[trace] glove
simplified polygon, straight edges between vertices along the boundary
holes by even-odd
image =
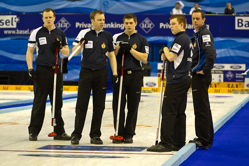
[[[118,54],[124,55],[122,54],[125,53],[125,49],[120,47],[119,52],[118,50]]]
[[[163,52],[164,54],[164,47],[166,47],[164,44],[163,46],[159,51],[159,53],[160,57]]]
[[[62,60],[61,65],[62,63],[61,72],[64,73],[68,73],[67,62],[68,64],[68,57],[66,57],[62,58]]]
[[[118,75],[113,75],[113,76],[111,80],[110,85],[112,85],[118,83]]]
[[[124,52],[129,52],[131,49],[131,47],[129,43],[127,42],[120,42],[119,44],[120,48],[124,49],[126,51]]]
[[[63,48],[62,45],[61,41],[57,38],[56,40],[55,38],[54,45],[58,50],[61,50]]]
[[[37,79],[36,73],[34,69],[29,69],[28,73],[31,80],[32,80],[36,81]]]
[[[80,42],[81,44],[84,40],[85,41],[84,44],[84,45],[88,43],[88,40],[85,38],[81,38]]]

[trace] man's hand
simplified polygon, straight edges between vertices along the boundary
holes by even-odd
[[[205,72],[204,74],[203,70],[199,71],[197,71],[196,74],[200,74],[205,75]]]
[[[80,42],[81,44],[84,40],[85,41],[84,44],[84,45],[88,43],[88,40],[85,38],[81,38]]]
[[[161,57],[162,53],[164,53],[164,46],[165,48],[164,44],[163,47],[159,50],[159,54]]]
[[[34,69],[29,69],[28,73],[30,78],[31,79],[35,81],[37,80],[37,78],[36,73]]]
[[[55,38],[54,45],[58,50],[61,50],[63,48],[62,45],[61,41],[57,38],[56,40]]]
[[[110,85],[112,85],[118,83],[118,75],[113,75],[113,76],[111,80]]]
[[[129,43],[127,42],[120,42],[119,44],[120,48],[124,50],[125,52],[129,52],[131,49],[131,47]]]

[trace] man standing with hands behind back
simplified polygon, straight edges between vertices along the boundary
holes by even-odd
[[[198,138],[196,139],[190,140],[190,143],[195,143],[197,147],[201,147],[203,149],[207,149],[212,146],[213,142],[213,138],[214,134],[212,117],[209,100],[208,91],[209,85],[211,84],[212,78],[211,71],[213,67],[216,57],[216,50],[214,46],[214,41],[211,32],[207,28],[205,24],[205,13],[201,10],[194,10],[192,14],[192,23],[195,29],[195,33],[193,34],[194,44],[193,42],[194,50],[192,65],[192,92],[194,108],[195,120],[195,128],[196,134]]]
[[[55,27],[54,23],[55,19],[55,13],[52,9],[46,8],[42,13],[42,17],[44,24],[40,27],[32,31],[29,40],[28,47],[26,55],[26,59],[29,71],[29,75],[32,80],[34,80],[34,98],[32,111],[31,116],[31,121],[29,127],[29,141],[36,141],[39,133],[42,127],[43,121],[44,119],[47,97],[49,94],[50,101],[52,106],[53,96],[53,87],[55,64],[55,59],[56,49],[64,55],[67,56],[69,55],[69,48],[67,42],[66,37],[63,31]],[[57,79],[56,90],[55,109],[55,113],[56,125],[54,128],[55,133],[58,135],[53,138],[56,140],[69,140],[72,138],[66,134],[64,128],[64,124],[63,120],[61,116],[62,100],[63,80],[62,74],[60,71],[60,57],[58,52],[58,59]],[[33,55],[35,48],[37,52],[36,61],[37,66],[36,71],[33,68]]]
[[[85,43],[82,47],[82,58],[80,63],[81,69],[79,79],[78,97],[77,99],[76,108],[75,127],[72,136],[71,144],[79,144],[79,140],[81,139],[84,125],[86,117],[91,91],[92,89],[93,103],[93,111],[91,128],[90,135],[90,144],[104,144],[100,137],[102,132],[100,131],[103,113],[105,108],[105,100],[106,96],[107,80],[108,72],[106,66],[108,65],[107,56],[108,55],[113,74],[117,77],[117,68],[116,57],[114,53],[114,48],[113,41],[111,33],[104,30],[103,29],[105,22],[105,17],[104,12],[97,10],[90,13],[90,19],[92,23],[92,27],[90,28],[81,30],[78,35],[76,39],[73,43],[74,46],[73,51],[77,48],[81,41],[85,41]],[[79,54],[80,50],[75,54]]]

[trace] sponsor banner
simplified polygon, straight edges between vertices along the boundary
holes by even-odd
[[[229,70],[242,71],[242,72],[245,71],[246,67],[246,65],[244,64],[214,64],[214,66],[212,70],[224,70],[222,71],[227,70]]]
[[[143,87],[158,87],[158,77],[153,77],[147,76],[149,77],[145,76],[143,78],[143,85],[144,83]]]
[[[244,88],[245,88],[249,89],[249,78],[247,76],[245,79]]]
[[[227,71],[223,71],[224,77],[224,82],[244,82],[245,80],[245,76],[241,74],[243,73],[240,71],[236,71],[231,70]]]
[[[246,65],[244,64],[214,64],[214,66],[212,70],[212,81],[215,82],[244,82],[245,76],[242,75],[242,74],[245,70],[246,69]]]
[[[248,29],[248,25],[249,17],[223,16],[207,15],[205,23],[212,33],[214,37],[249,37]],[[19,14],[15,15],[0,15],[0,36],[11,36],[29,36],[33,29],[37,28],[43,25],[42,16],[39,14]],[[148,15],[136,14],[138,23],[136,27],[137,31],[142,35],[147,36],[174,36],[171,32],[170,27],[170,23],[169,19],[171,15],[152,15],[154,14]],[[90,28],[91,26],[89,15],[83,14],[57,14],[56,17],[55,25],[64,31],[67,37],[73,36],[72,37],[78,36],[77,35],[81,29]],[[114,15],[106,14],[105,16],[106,20],[104,29],[112,33],[112,34],[119,33],[125,30],[123,19],[124,15]],[[192,25],[191,16],[189,15],[185,15],[187,19],[186,31],[191,35],[193,32],[194,28]]]
[[[235,29],[238,30],[249,30],[249,17],[235,17]]]
[[[212,82],[223,82],[223,78],[224,80],[223,75],[223,71],[217,70],[212,70]]]

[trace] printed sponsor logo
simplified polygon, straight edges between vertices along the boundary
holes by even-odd
[[[105,23],[104,28],[118,28],[122,30],[125,28],[123,23],[111,22],[109,23]]]
[[[87,28],[93,27],[92,26],[92,24],[90,23],[85,23],[83,22],[79,23],[81,22],[76,22],[75,24],[75,28],[84,28],[82,29]]]
[[[4,16],[6,15],[1,15],[0,20],[0,28],[16,28],[17,26],[17,22],[19,22],[19,18],[15,15],[8,15]]]
[[[57,27],[64,31],[64,32],[72,25],[63,17],[55,24],[56,26]]]
[[[239,69],[243,67],[239,65],[238,65],[233,65],[229,67],[232,69]]]
[[[223,69],[225,67],[222,65],[214,65],[214,67],[212,68],[217,69]]]
[[[226,76],[228,80],[231,80],[234,76],[234,74],[233,73],[229,71],[230,72],[227,72],[225,76]]]
[[[145,18],[139,25],[141,29],[144,29],[142,30],[146,33],[149,33],[155,26],[155,25],[149,18]]]
[[[235,17],[235,29],[240,30],[249,30],[249,17]]]
[[[170,23],[168,22],[165,23],[161,22],[159,24],[159,28],[162,29],[170,29]],[[191,24],[186,24],[186,29],[195,29],[193,25]],[[209,24],[206,24],[207,29],[209,29]]]
[[[246,87],[249,88],[249,84],[247,84]]]
[[[147,81],[146,86],[151,87],[157,86],[156,85],[156,83],[154,82],[148,82]]]

